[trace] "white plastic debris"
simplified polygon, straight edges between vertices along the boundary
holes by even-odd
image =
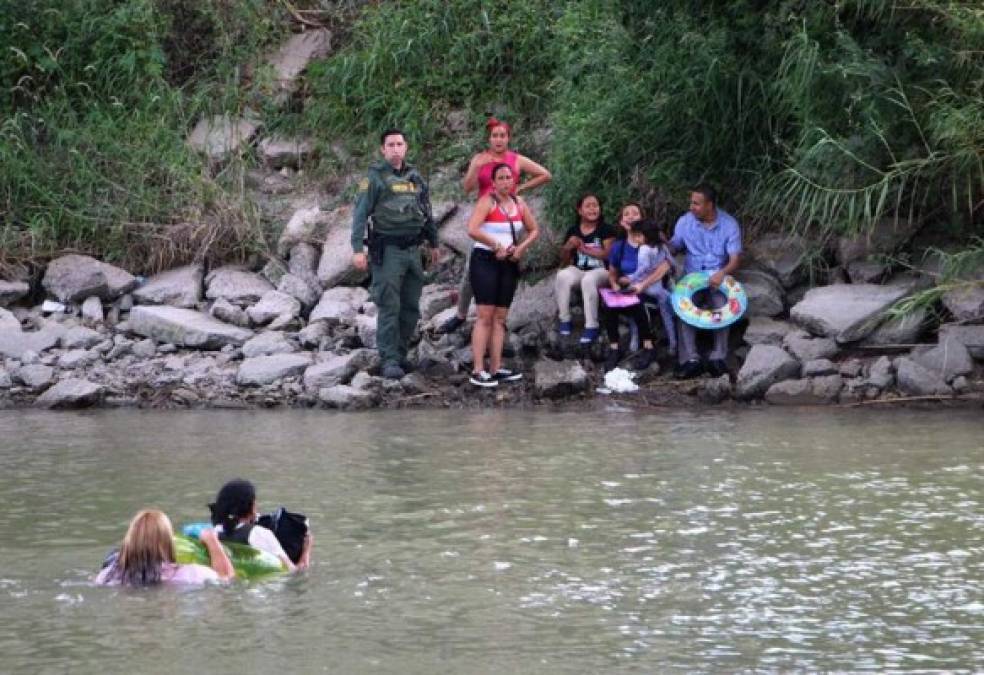
[[[606,373],[604,380],[605,387],[611,391],[617,393],[632,393],[638,391],[639,387],[633,380],[635,374],[623,368],[616,368]]]
[[[44,301],[41,307],[41,311],[45,313],[64,313],[67,308],[65,304],[50,299]]]

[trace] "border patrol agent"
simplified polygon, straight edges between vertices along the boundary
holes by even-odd
[[[367,177],[361,182],[353,216],[352,233],[353,264],[360,272],[371,268],[371,295],[377,307],[377,347],[381,357],[383,378],[401,379],[410,368],[407,356],[410,341],[420,316],[419,301],[425,280],[421,246],[425,241],[430,244],[430,262],[435,265],[439,259],[436,226],[432,215],[427,185],[415,167],[405,162],[408,147],[403,132],[398,129],[387,129],[381,136],[381,151],[383,159],[370,165]],[[367,253],[364,241],[367,224],[371,221]]]

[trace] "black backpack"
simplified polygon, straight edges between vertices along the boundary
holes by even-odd
[[[288,557],[296,564],[299,560],[303,549],[305,537],[309,530],[308,518],[302,514],[290,512],[283,507],[279,507],[272,513],[262,515],[256,520],[257,524],[271,530],[275,535]]]

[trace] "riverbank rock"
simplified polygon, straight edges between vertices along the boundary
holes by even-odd
[[[589,376],[579,362],[571,360],[555,361],[548,359],[544,359],[537,362],[534,367],[534,388],[537,395],[541,397],[552,398],[559,398],[586,391],[590,383]]]
[[[20,360],[27,351],[39,354],[58,345],[67,330],[62,326],[55,323],[45,324],[39,331],[23,331],[20,327],[14,328],[0,328],[0,355]]]
[[[258,117],[251,115],[235,118],[227,114],[204,117],[197,124],[186,139],[187,145],[196,151],[204,154],[212,164],[220,164],[233,155],[239,153],[243,146],[249,143],[258,131],[260,124]]]
[[[284,333],[280,331],[271,331],[262,333],[251,338],[244,343],[242,347],[243,356],[248,359],[253,357],[277,354],[292,353],[299,350],[298,345],[288,339]]]
[[[0,307],[7,307],[28,295],[30,291],[30,286],[27,282],[21,281],[10,281],[0,280]]]
[[[785,292],[778,280],[768,272],[758,269],[751,268],[739,270],[734,277],[741,283],[748,298],[748,315],[773,317],[782,313],[785,308]]]
[[[277,250],[279,255],[286,255],[292,252],[294,247],[301,244],[312,245],[309,243],[319,238],[319,231],[329,225],[331,221],[329,214],[322,211],[316,203],[306,207],[295,210],[284,227],[278,240]],[[317,257],[314,259],[315,266],[312,270],[316,269]]]
[[[510,331],[517,331],[527,326],[535,324],[546,327],[556,321],[558,309],[554,287],[556,274],[551,274],[538,282],[532,285],[524,281],[520,283],[507,317],[507,326]]]
[[[836,258],[839,265],[846,266],[852,262],[864,259],[870,256],[888,254],[892,253],[909,241],[918,229],[918,223],[907,219],[896,219],[890,217],[881,219],[868,233],[861,233],[854,236],[844,236],[839,239],[836,246]]]
[[[312,60],[323,58],[329,54],[331,47],[331,33],[326,29],[316,29],[294,34],[266,59],[267,64],[273,72],[275,90],[273,94],[274,100],[280,104],[284,103],[297,88],[297,80]]]
[[[213,302],[209,309],[209,315],[220,321],[243,328],[249,328],[251,324],[250,318],[244,309],[231,303],[222,297]]]
[[[881,282],[887,277],[891,270],[888,264],[874,260],[857,260],[849,263],[846,268],[847,274],[851,283],[856,284],[876,284]]]
[[[5,330],[18,331],[22,331],[21,323],[12,312],[0,307],[0,331]]]
[[[443,245],[462,256],[469,256],[474,242],[467,232],[467,222],[471,215],[471,209],[457,207],[438,230],[438,238],[439,244]]]
[[[375,401],[375,393],[370,390],[343,384],[323,388],[318,391],[318,399],[328,407],[346,410],[353,410],[369,408],[373,406]]]
[[[300,315],[301,303],[290,295],[274,290],[270,290],[263,294],[257,303],[249,307],[246,312],[255,325],[264,325],[275,320],[279,323],[289,322]]]
[[[764,397],[767,402],[773,405],[824,405],[836,401],[842,385],[841,377],[837,373],[820,377],[815,377],[777,382],[768,388]]]
[[[101,325],[104,321],[104,315],[102,301],[97,296],[89,296],[83,302],[80,309],[81,318],[84,324],[89,325]]]
[[[984,321],[984,279],[975,284],[969,285],[946,292],[941,298],[944,305],[957,321]]]
[[[206,289],[206,298],[212,300],[223,299],[233,304],[245,308],[258,302],[267,292],[275,290],[273,285],[260,275],[235,267],[221,267],[211,272],[205,279]]]
[[[335,325],[342,322],[351,322],[359,313],[362,306],[369,301],[369,293],[366,289],[359,287],[343,287],[339,286],[324,291],[318,303],[311,312],[309,316],[309,322],[322,321],[326,322],[330,325]]]
[[[938,331],[938,342],[942,344],[949,341],[955,341],[964,345],[973,359],[978,360],[984,360],[984,325],[943,324]]]
[[[131,331],[162,343],[170,343],[185,347],[200,349],[218,349],[226,345],[241,346],[254,334],[250,331],[222,322],[203,313],[188,309],[166,306],[142,305],[134,307],[130,313],[129,326]]]
[[[132,290],[137,286],[136,278],[124,270],[87,256],[75,254],[69,254],[55,259],[48,264],[42,282],[42,287],[51,295],[64,303],[80,302],[90,296],[96,296],[107,301],[111,301]]]
[[[887,345],[910,344],[918,341],[925,331],[929,318],[929,310],[924,308],[918,308],[909,314],[890,317],[880,324],[871,334],[864,338],[863,343],[869,345]]]
[[[765,344],[779,346],[787,334],[797,329],[787,322],[777,320],[763,316],[753,316],[748,319],[748,325],[743,335],[743,339],[748,345]]]
[[[372,367],[378,363],[378,355],[374,351],[366,349],[359,349],[345,354],[332,354],[326,359],[310,366],[305,370],[303,378],[305,388],[313,393],[325,388],[347,383],[359,371]]]
[[[327,221],[328,225],[317,272],[317,277],[323,288],[331,288],[341,284],[356,284],[366,277],[367,273],[357,271],[352,264],[351,232],[352,210],[351,205],[344,205],[327,214]]]
[[[798,330],[792,330],[783,339],[783,347],[800,361],[809,361],[817,359],[826,359],[832,357],[838,353],[839,347],[833,339],[815,337],[804,331]]]
[[[447,309],[456,305],[456,291],[454,286],[438,284],[431,284],[424,287],[419,303],[421,315],[421,320],[427,322],[439,313]]]
[[[765,394],[769,387],[777,382],[799,376],[800,370],[800,363],[781,348],[769,345],[754,345],[749,352],[738,374],[736,386],[736,396],[741,399],[747,399],[758,398]]]
[[[301,304],[302,310],[309,310],[317,304],[321,295],[321,289],[313,275],[309,280],[291,273],[282,276],[277,285],[277,291],[294,298]]]
[[[35,403],[36,407],[51,408],[75,408],[86,407],[98,404],[104,396],[105,388],[101,385],[77,378],[66,378],[52,386],[36,399]]]
[[[279,135],[274,135],[261,140],[258,146],[259,156],[268,167],[275,169],[280,169],[284,167],[298,168],[313,155],[315,147],[314,142],[309,138],[292,138]]]
[[[952,382],[953,378],[971,373],[974,369],[973,362],[967,349],[963,344],[955,340],[949,340],[931,348],[917,348],[912,351],[909,358],[930,371],[938,372],[947,383]]]
[[[808,255],[808,246],[806,241],[801,237],[793,235],[779,235],[762,238],[749,245],[750,258],[756,263],[775,276],[783,288],[788,289],[796,285],[804,276],[805,265]]]
[[[53,382],[55,371],[51,366],[34,363],[22,366],[13,372],[13,379],[19,382],[29,389],[36,390],[43,389]]]
[[[152,277],[143,285],[134,291],[133,296],[138,304],[150,304],[167,305],[185,308],[195,308],[202,299],[202,294],[204,271],[202,265],[194,264],[168,270]]]
[[[889,308],[896,302],[907,295],[910,289],[907,285],[838,284],[811,289],[802,300],[793,307],[790,314],[793,321],[815,335],[833,338],[841,344],[859,340],[875,330]]]
[[[920,396],[943,395],[950,395],[952,391],[943,378],[940,372],[930,370],[910,359],[905,357],[899,357],[894,363],[898,387],[901,393],[908,395]]]
[[[887,356],[881,356],[870,366],[865,383],[882,391],[886,390],[894,384],[895,380],[895,373],[894,366],[891,361]]]
[[[278,354],[248,358],[243,361],[238,370],[236,377],[236,382],[241,385],[250,386],[257,386],[270,384],[282,378],[302,374],[311,363],[313,357],[307,352],[294,354]]]

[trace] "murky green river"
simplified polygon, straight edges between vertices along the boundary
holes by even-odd
[[[512,411],[331,414],[320,412],[179,412],[110,411],[74,414],[0,412],[0,672],[306,673],[313,672],[494,673],[785,670],[979,670],[984,668],[984,425],[982,412],[846,411],[637,412],[615,409],[587,412]],[[316,563],[306,574],[270,581],[188,590],[127,591],[93,587],[88,581],[137,508],[162,507],[176,523],[206,519],[206,504],[223,481],[240,475],[257,483],[261,510],[283,503],[312,517]]]

